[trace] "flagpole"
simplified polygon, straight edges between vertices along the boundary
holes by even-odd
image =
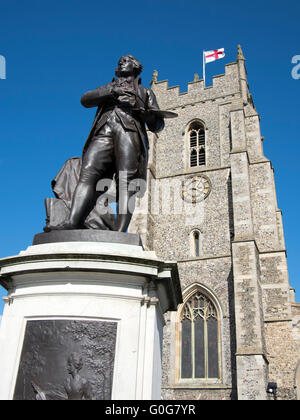
[[[206,82],[205,67],[205,63],[206,65],[205,60],[205,52],[203,49],[203,72],[204,88],[205,88]]]

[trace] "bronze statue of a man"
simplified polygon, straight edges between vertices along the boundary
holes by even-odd
[[[123,232],[127,230],[132,214],[128,207],[130,199],[135,192],[127,187],[132,180],[146,178],[146,173],[148,150],[148,141],[145,124],[151,132],[160,132],[164,127],[164,120],[159,112],[159,108],[154,93],[141,85],[141,79],[138,77],[142,70],[142,64],[131,55],[125,55],[119,60],[115,78],[109,83],[82,95],[81,104],[87,108],[98,107],[95,119],[90,133],[83,150],[81,170],[76,189],[72,197],[72,202],[68,219],[64,222],[56,226],[48,225],[46,231],[77,229],[83,228],[84,221],[94,207],[97,199],[96,186],[99,180],[115,177],[117,193],[116,197],[117,205],[117,212],[114,229],[112,230]]]

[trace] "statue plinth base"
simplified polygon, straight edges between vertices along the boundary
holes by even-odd
[[[56,230],[46,233],[40,233],[34,236],[33,245],[38,245],[47,243],[66,242],[98,242],[140,246],[142,243],[139,235],[135,234],[121,232],[117,232],[108,230],[95,230],[80,229],[76,230]]]
[[[0,400],[25,399],[84,399],[145,400],[160,399],[161,389],[161,360],[164,313],[169,310],[175,310],[182,299],[176,263],[167,263],[158,259],[153,252],[144,251],[142,246],[122,243],[69,241],[46,243],[32,246],[18,255],[0,260],[1,271],[0,282],[8,291],[0,331]],[[73,384],[75,374],[77,389]]]

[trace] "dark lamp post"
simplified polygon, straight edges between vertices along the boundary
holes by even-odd
[[[274,398],[274,400],[277,400],[277,383],[273,382],[269,382],[267,388],[266,392],[269,394],[272,394]]]

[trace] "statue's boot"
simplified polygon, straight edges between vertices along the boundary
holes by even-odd
[[[65,222],[58,225],[48,225],[44,227],[44,231],[47,232],[49,232],[55,230],[73,230],[77,228],[77,227],[72,224],[68,222]]]
[[[132,214],[119,214],[121,215],[117,215],[117,218],[115,224],[115,231],[122,232],[126,232],[130,223],[132,216]]]
[[[83,182],[79,182],[74,193],[69,218],[64,222],[60,224],[55,226],[51,225],[46,226],[44,229],[45,232],[49,232],[55,230],[71,230],[83,228],[83,223],[95,204],[95,185]]]

